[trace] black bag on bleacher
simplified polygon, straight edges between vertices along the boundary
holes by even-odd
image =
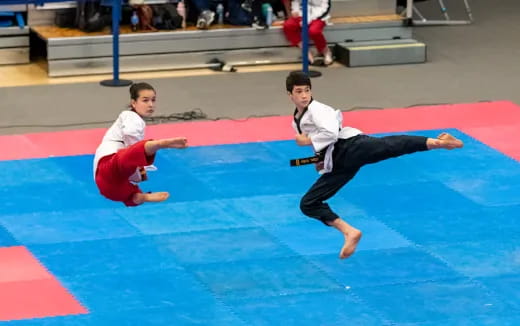
[[[58,27],[67,28],[72,28],[76,27],[75,14],[76,12],[74,8],[69,8],[65,9],[60,9],[56,11],[55,16],[55,23]]]
[[[151,6],[153,10],[153,18],[152,23],[155,28],[162,30],[173,30],[182,27],[182,17],[178,13],[175,5],[168,3],[165,4],[155,5]]]
[[[110,24],[110,14],[105,13],[101,5],[101,0],[77,0],[76,15],[76,26],[81,30],[87,32],[93,32],[102,30],[105,27]]]

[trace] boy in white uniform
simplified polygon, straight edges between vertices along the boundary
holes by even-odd
[[[319,220],[328,226],[332,226],[341,232],[345,239],[339,256],[342,260],[353,254],[362,235],[361,231],[348,224],[332,211],[326,201],[334,195],[348,182],[355,176],[362,166],[406,154],[434,149],[451,149],[463,147],[463,142],[444,132],[435,139],[419,136],[400,135],[398,136],[376,137],[365,135],[358,129],[342,126],[342,112],[312,99],[311,82],[308,76],[302,72],[293,72],[286,78],[286,89],[291,100],[296,106],[294,113],[293,127],[297,133],[295,139],[299,146],[311,146],[320,158],[320,162],[316,163],[316,168],[321,175],[302,198],[300,204],[300,208],[305,215]]]

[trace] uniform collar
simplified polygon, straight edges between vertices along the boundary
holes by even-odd
[[[311,98],[311,100],[308,105],[304,108],[299,118],[296,118],[297,112],[298,114],[298,110],[296,107],[293,115],[294,121],[297,127],[300,134],[302,133],[300,126],[300,124],[301,120],[307,111],[309,107],[313,101],[313,98]]]
[[[302,116],[306,113],[309,107],[314,100],[312,97],[309,103],[303,110],[299,118],[297,119],[300,120]],[[294,119],[296,120],[296,115],[298,114],[298,110],[296,107],[295,110],[293,114]]]

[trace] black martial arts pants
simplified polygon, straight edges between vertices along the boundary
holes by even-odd
[[[338,215],[333,212],[325,201],[334,195],[348,182],[353,178],[362,166],[395,157],[420,151],[424,151],[428,150],[426,143],[427,138],[420,136],[411,136],[405,135],[381,137],[374,137],[366,135],[358,135],[347,139],[340,139],[335,143],[333,153],[333,171],[324,174],[314,183],[301,200],[300,205],[301,211],[307,216],[318,219],[327,225],[339,217]]]

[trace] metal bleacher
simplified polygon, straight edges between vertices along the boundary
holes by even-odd
[[[259,31],[249,27],[225,26],[214,25],[210,30],[199,30],[192,28],[174,31],[133,33],[125,26],[121,26],[120,43],[120,72],[129,72],[211,67],[216,60],[234,66],[262,64],[275,64],[300,62],[301,53],[298,49],[289,47],[280,26],[272,26],[270,29]],[[45,45],[48,75],[52,77],[108,73],[112,72],[112,39],[109,29],[99,33],[85,33],[75,30],[57,28],[53,26],[54,10],[64,6],[73,6],[73,2],[67,1],[59,3],[49,3],[42,7],[28,6],[28,21],[32,31]],[[332,22],[325,30],[325,35],[331,46],[345,42],[360,42],[389,41],[397,39],[411,39],[412,31],[403,18],[395,13],[395,0],[332,0]]]
[[[24,16],[19,16],[18,20],[20,25],[15,22],[14,21],[12,26],[4,26],[0,27],[0,64],[20,64],[29,62],[29,28],[26,27],[24,22],[19,21]],[[13,15],[13,22],[15,19],[15,15],[23,15],[26,11],[26,6],[18,4],[4,5],[0,5],[0,13],[8,13]]]

